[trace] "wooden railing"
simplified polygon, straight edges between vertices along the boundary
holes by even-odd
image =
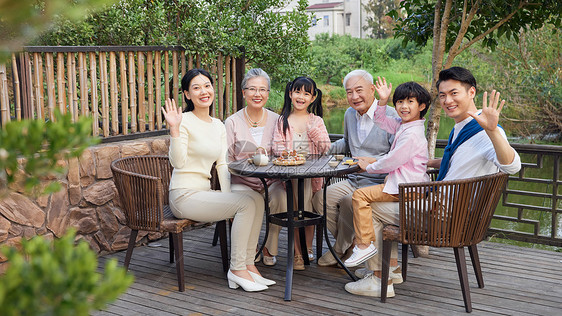
[[[11,62],[0,66],[0,123],[27,118],[48,119],[53,120],[56,108],[63,113],[70,113],[75,121],[80,116],[91,116],[93,120],[93,134],[106,137],[162,130],[164,124],[160,109],[166,98],[172,97],[180,104],[185,105],[180,93],[180,80],[187,70],[195,66],[209,70],[215,79],[216,101],[213,107],[213,116],[223,119],[241,107],[240,81],[244,72],[244,64],[243,60],[218,53],[216,57],[186,54],[185,49],[180,46],[169,47],[151,46],[101,46],[67,47],[58,46],[54,47],[25,47],[24,52],[13,54]]]

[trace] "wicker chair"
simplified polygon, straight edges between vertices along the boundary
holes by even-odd
[[[170,263],[174,262],[175,257],[179,291],[185,291],[184,274],[183,243],[182,233],[185,228],[197,223],[187,219],[179,219],[173,216],[168,204],[169,184],[173,168],[170,164],[167,156],[133,156],[119,159],[112,162],[111,167],[113,174],[113,180],[118,190],[128,227],[132,230],[130,236],[124,264],[128,268],[139,230],[155,232],[169,232]],[[220,220],[217,224],[221,239],[221,253],[224,272],[228,270],[228,255],[226,245],[226,222]],[[219,181],[211,181],[214,183]]]
[[[486,233],[508,177],[507,173],[500,173],[460,180],[403,184],[399,185],[399,205],[400,227],[389,225],[383,229],[383,239],[381,283],[381,301],[385,303],[387,292],[387,285],[389,274],[390,251],[392,243],[397,241],[402,243],[402,274],[405,282],[407,274],[407,255],[408,245],[425,245],[435,247],[453,247],[466,312],[471,312],[472,308],[467,275],[464,247],[468,247],[479,288],[484,288],[483,279],[477,249],[477,244],[482,241]],[[423,194],[423,198],[406,200],[404,196],[413,196]]]

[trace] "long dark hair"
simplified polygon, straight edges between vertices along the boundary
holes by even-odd
[[[321,117],[323,116],[323,111],[321,102],[322,96],[321,90],[317,88],[316,83],[310,78],[305,76],[301,76],[288,83],[285,90],[284,103],[281,112],[280,118],[283,122],[283,132],[285,136],[289,128],[288,117],[292,111],[292,102],[290,97],[290,93],[301,89],[312,94],[312,95],[316,97],[314,101],[308,106],[307,111]]]
[[[193,101],[188,99],[183,92],[189,90],[190,84],[193,79],[199,75],[202,75],[206,77],[210,80],[211,84],[212,85],[213,85],[213,81],[212,77],[209,72],[205,71],[207,70],[195,68],[188,71],[183,77],[181,81],[181,86],[182,94],[186,103],[186,108],[183,112],[189,112],[194,110],[194,106]]]

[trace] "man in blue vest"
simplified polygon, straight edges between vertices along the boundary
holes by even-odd
[[[433,159],[429,161],[428,167],[440,168],[438,180],[454,180],[492,174],[501,171],[511,174],[518,172],[521,167],[520,157],[508,142],[504,130],[498,125],[500,113],[506,100],[500,101],[500,93],[493,90],[488,98],[487,91],[483,95],[482,110],[477,110],[474,100],[476,93],[476,80],[469,70],[459,67],[453,67],[440,72],[436,85],[439,93],[439,103],[447,115],[455,120],[455,125],[451,133],[442,159]],[[352,294],[369,296],[380,297],[381,256],[380,252],[366,262],[366,268],[357,270],[355,274],[363,278],[357,281],[346,284],[345,289]],[[390,202],[372,203],[373,213],[373,221],[377,241],[382,241],[382,229],[384,224],[399,224],[398,203]],[[387,296],[392,298],[395,294],[393,285],[402,281],[401,279],[393,279],[392,275],[396,273],[397,259],[390,257],[391,276],[387,290]]]

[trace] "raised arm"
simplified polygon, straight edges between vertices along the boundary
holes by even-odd
[[[386,109],[390,95],[392,91],[392,83],[387,84],[386,79],[379,77],[375,83],[375,89],[379,95],[380,98],[378,102],[377,107],[375,111],[374,121],[377,126],[391,134],[395,134],[400,126],[401,122],[400,118],[388,117],[386,115]]]
[[[186,155],[189,138],[186,128],[180,129],[182,118],[181,108],[177,108],[175,101],[172,99],[165,100],[165,107],[161,108],[163,114],[170,130],[170,139],[169,156],[171,165],[175,168],[183,168],[187,159]]]
[[[390,97],[392,90],[392,85],[391,83],[387,84],[386,79],[385,77],[377,77],[377,79],[374,84],[375,86],[375,91],[378,93],[379,97],[379,105],[383,106],[388,104],[388,101]]]
[[[514,160],[515,156],[515,150],[510,145],[508,141],[502,135],[498,127],[499,115],[505,103],[505,99],[500,102],[500,93],[493,90],[488,100],[487,92],[484,92],[483,99],[482,113],[478,115],[472,111],[467,113],[476,120],[480,126],[484,129],[491,141],[495,150],[498,162],[503,165],[511,164]]]

